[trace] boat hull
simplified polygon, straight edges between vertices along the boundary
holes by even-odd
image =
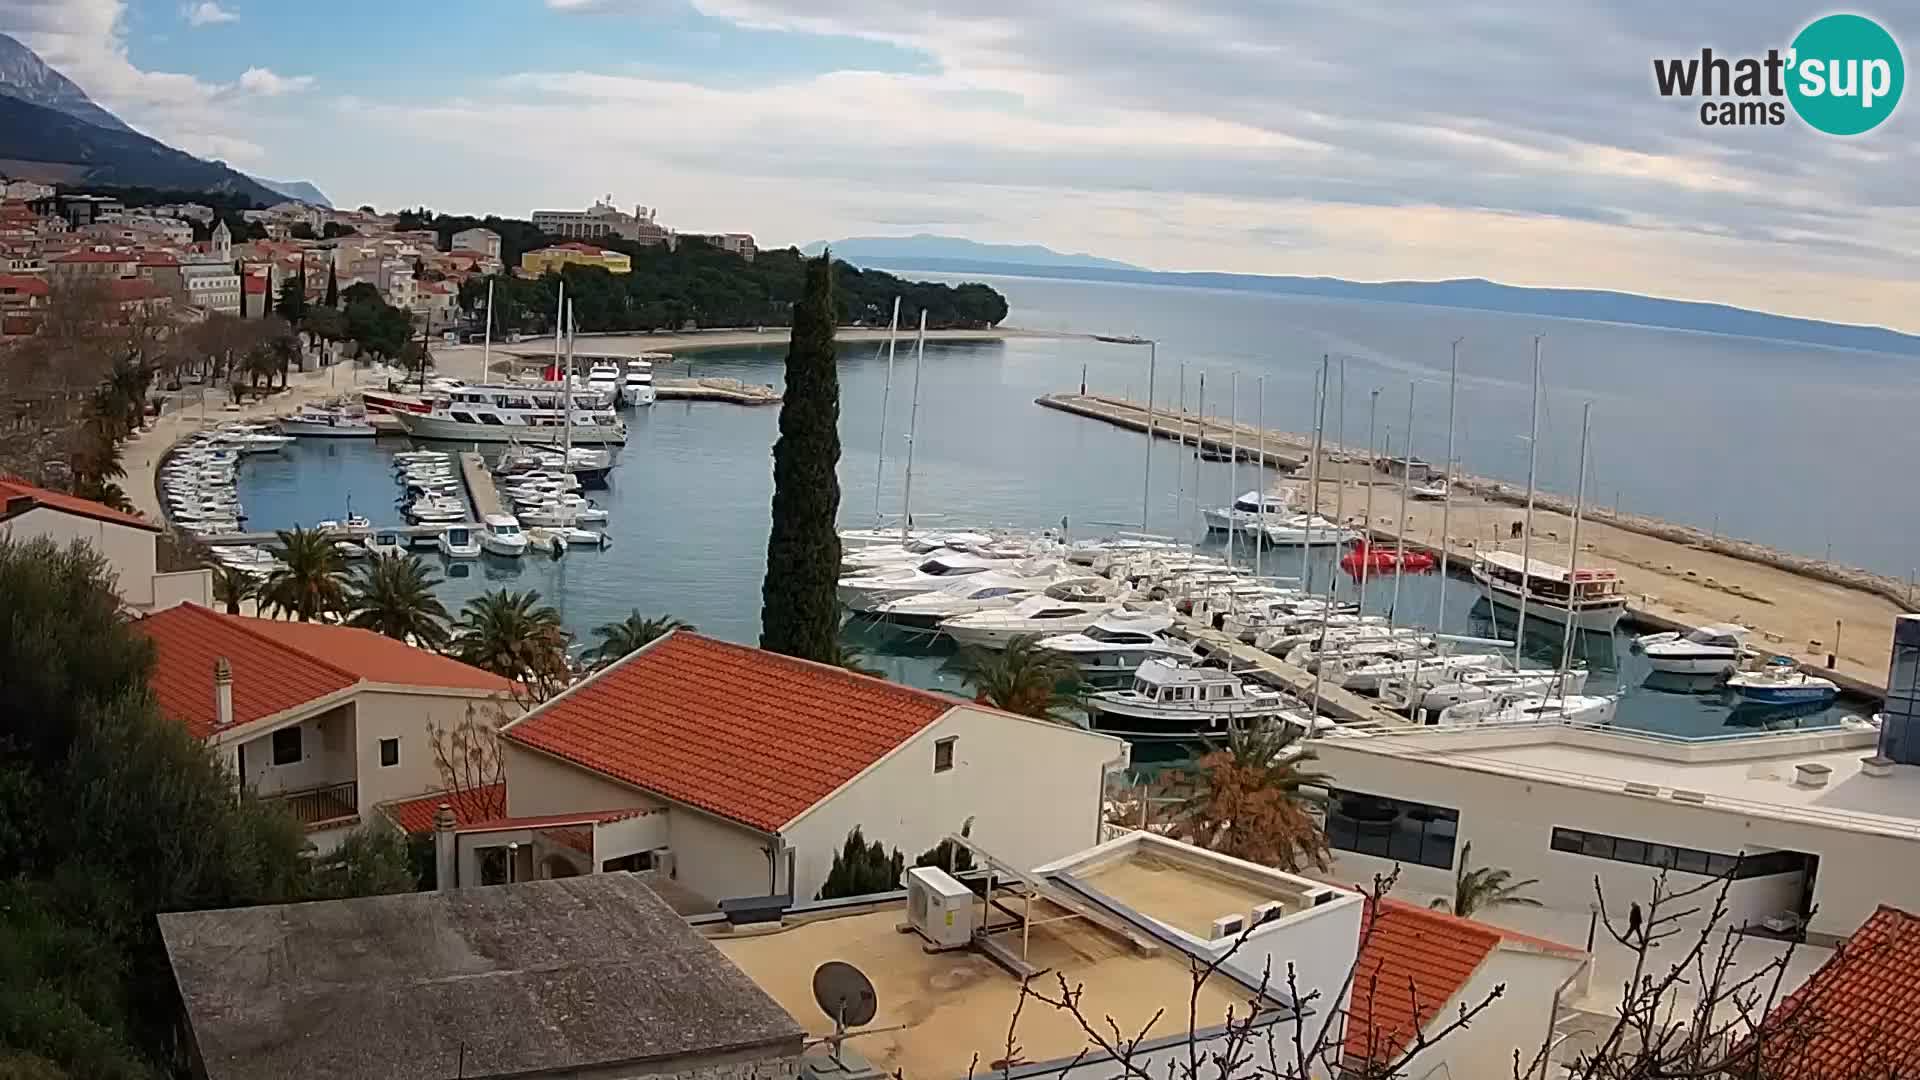
[[[1733,669],[1739,657],[1731,651],[1704,650],[1691,652],[1672,652],[1647,650],[1644,655],[1651,669],[1656,672],[1686,675],[1712,675],[1724,673]]]
[[[1572,614],[1576,629],[1612,633],[1624,615],[1627,602],[1623,598],[1615,602],[1599,605],[1587,605]],[[1564,626],[1570,618],[1569,608],[1536,598],[1528,598],[1525,608],[1528,619],[1539,619]],[[1483,589],[1491,603],[1505,610],[1518,613],[1520,606],[1519,593],[1483,583]]]
[[[1833,701],[1838,695],[1837,687],[1814,685],[1783,685],[1779,686],[1733,686],[1733,692],[1745,703],[1755,705],[1782,706],[1822,704]]]
[[[1087,700],[1088,728],[1092,731],[1124,738],[1133,742],[1192,742],[1202,739],[1224,738],[1236,727],[1280,718],[1288,710],[1284,703],[1276,702],[1271,705],[1249,705],[1234,712],[1205,715],[1102,701],[1098,694]]]
[[[280,432],[288,436],[306,438],[373,438],[378,432],[369,424],[334,424],[286,419],[282,419],[277,425]]]
[[[393,412],[410,437],[468,443],[497,443],[518,442],[530,445],[558,446],[567,442],[564,426],[536,427],[517,425],[470,423],[411,412]],[[624,445],[627,435],[625,425],[573,424],[572,443],[579,445]]]

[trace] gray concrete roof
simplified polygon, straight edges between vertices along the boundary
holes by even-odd
[[[161,915],[160,925],[208,1079],[444,1080],[457,1074],[477,1080],[766,1048],[768,1053],[799,1053],[802,1030],[792,1017],[640,881],[624,873],[453,891]]]

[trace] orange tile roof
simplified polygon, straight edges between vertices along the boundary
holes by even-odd
[[[50,287],[46,281],[38,277],[27,275],[16,275],[0,274],[0,293],[18,293],[22,295],[44,297],[49,295]]]
[[[289,647],[324,659],[358,677],[372,683],[436,688],[507,692],[513,688],[510,680],[440,654],[420,649],[369,630],[339,625],[232,616],[255,632]]]
[[[499,783],[457,794],[450,791],[437,792],[421,797],[384,804],[381,808],[401,831],[414,835],[434,832],[434,817],[440,804],[445,803],[453,809],[457,826],[495,817],[494,808],[506,806],[506,784]]]
[[[664,637],[503,729],[506,738],[664,797],[771,833],[776,831],[961,702],[841,669],[725,642],[682,630]]]
[[[34,506],[45,507],[97,520],[134,527],[156,533],[162,531],[160,526],[137,515],[117,510],[98,502],[32,485],[16,478],[0,475],[0,505],[17,498],[28,498]]]
[[[1489,926],[1388,898],[1380,900],[1378,913],[1371,899],[1363,920],[1361,949],[1350,994],[1345,1053],[1351,1058],[1381,1061],[1402,1051],[1415,1034],[1443,1011],[1502,940],[1502,933]]]
[[[123,303],[161,299],[166,298],[169,293],[157,283],[145,278],[122,278],[112,280],[106,283],[106,292],[110,299]]]
[[[1774,1033],[1773,1051],[1764,1050],[1771,1075],[1793,1076],[1798,1080],[1853,1080],[1860,1077],[1906,1076],[1920,1070],[1920,917],[1883,903],[1813,976],[1777,1007],[1764,1024]]]
[[[448,658],[358,628],[229,616],[197,605],[183,604],[143,618],[133,625],[155,642],[157,657],[151,685],[164,713],[184,723],[197,737],[206,738],[216,732],[212,676],[215,659],[225,656],[234,671],[234,723],[240,725],[285,711],[364,682],[457,690],[495,690],[507,688],[506,680]]]

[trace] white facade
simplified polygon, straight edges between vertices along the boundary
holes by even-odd
[[[452,250],[478,252],[496,260],[501,256],[501,239],[497,233],[486,228],[476,227],[454,233],[450,238]]]
[[[242,283],[240,275],[236,273],[229,262],[187,264],[180,267],[187,305],[214,312],[236,315],[240,313]]]
[[[52,186],[27,180],[13,180],[4,185],[4,198],[11,200],[21,200],[30,201],[52,197],[56,192]]]
[[[575,240],[594,240],[615,236],[642,243],[661,243],[673,247],[674,233],[655,222],[655,209],[637,205],[633,214],[628,214],[613,206],[609,196],[584,211],[536,210],[531,215],[532,223],[543,232]]]
[[[0,521],[0,536],[19,541],[46,538],[64,546],[77,540],[85,542],[106,558],[114,572],[119,595],[128,606],[144,611],[158,610],[188,600],[205,605],[211,603],[211,574],[206,570],[161,574],[156,571],[156,533],[146,529],[96,519],[40,505],[21,514]]]

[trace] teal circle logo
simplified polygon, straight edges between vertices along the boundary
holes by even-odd
[[[1904,60],[1895,38],[1873,20],[1854,14],[1832,14],[1816,20],[1802,29],[1792,42],[1787,93],[1794,110],[1808,125],[1827,134],[1846,136],[1862,134],[1881,124],[1894,110],[1904,89]]]

